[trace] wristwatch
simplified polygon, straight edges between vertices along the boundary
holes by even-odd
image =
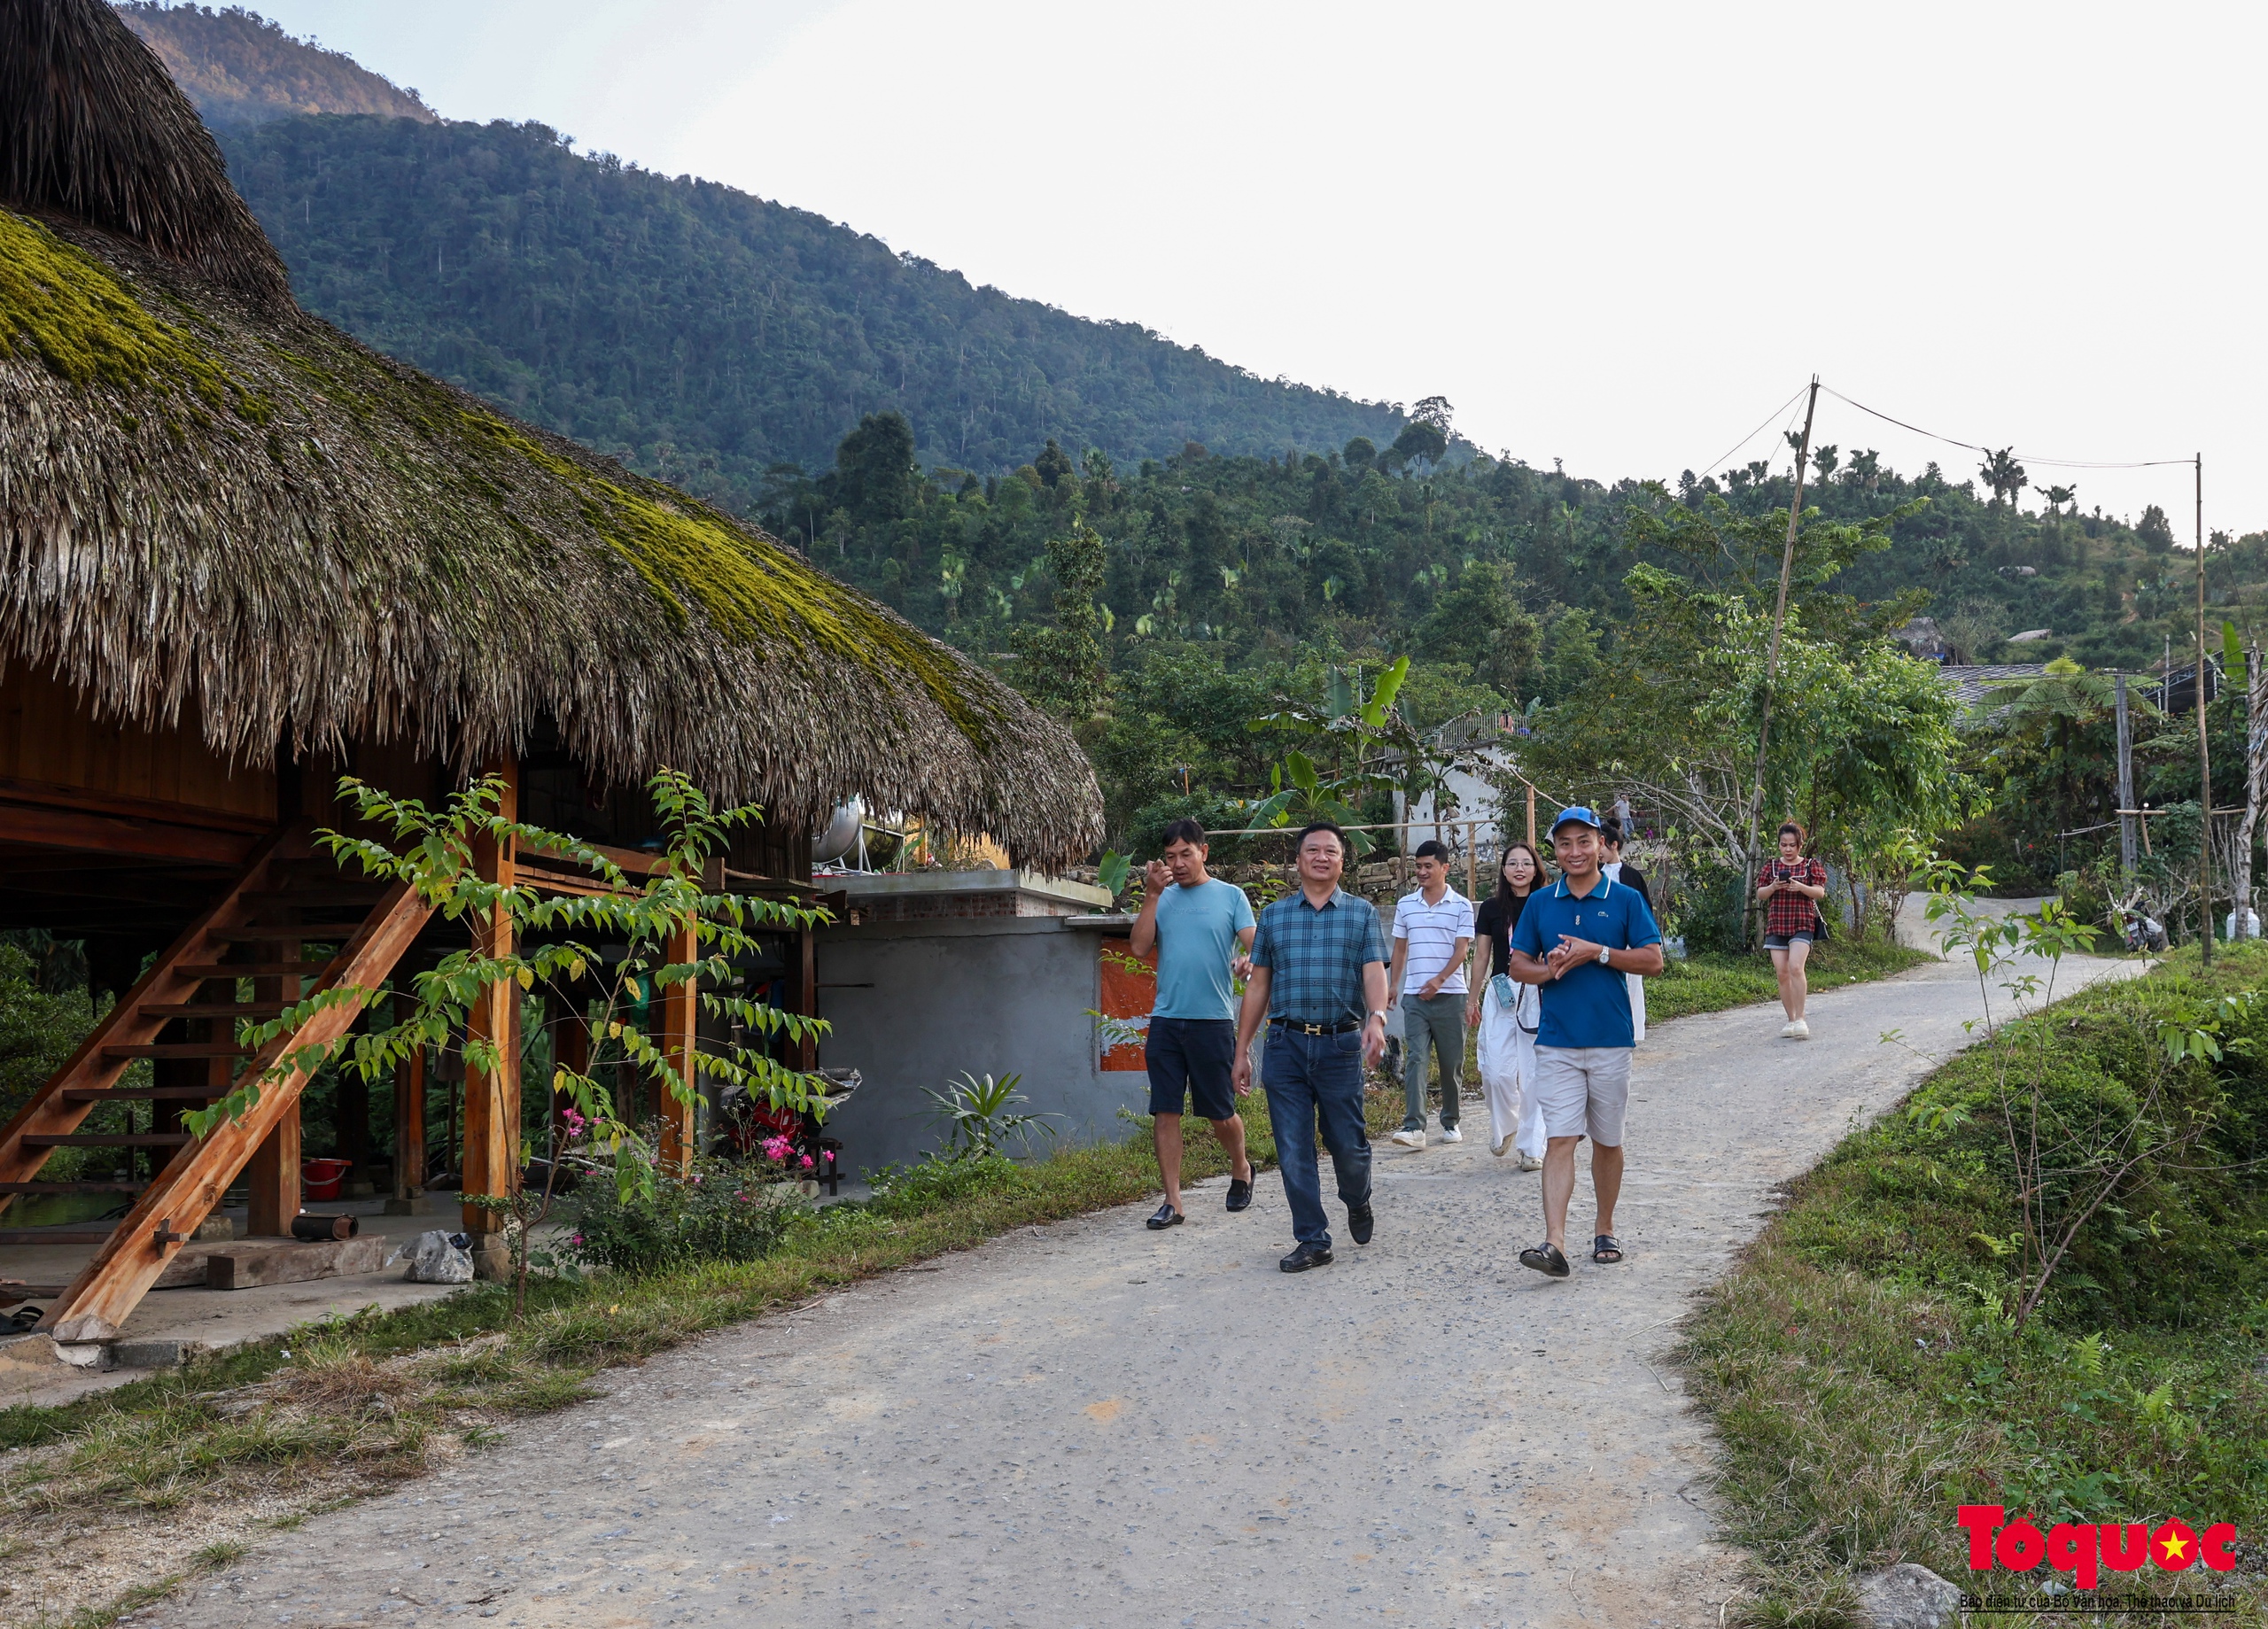
[[[1603,966],[1610,966],[1611,948],[1602,945],[1597,960]]]

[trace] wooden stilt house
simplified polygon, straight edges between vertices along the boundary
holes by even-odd
[[[281,260],[228,182],[216,146],[156,58],[99,0],[0,0],[0,927],[42,927],[85,944],[92,981],[120,995],[78,1053],[0,1133],[0,1205],[49,1191],[41,1170],[54,1151],[89,1143],[143,1149],[146,1173],[113,1181],[133,1205],[45,1318],[58,1344],[106,1340],[230,1184],[249,1183],[252,1231],[283,1232],[299,1207],[298,1088],[268,1091],[246,1121],[190,1138],[176,1111],[218,1098],[233,1074],[314,1037],[314,1028],[244,1058],[233,1026],[326,982],[380,983],[433,951],[434,930],[415,896],[352,883],[315,851],[313,829],[346,822],[333,793],[341,772],[430,799],[485,771],[503,773],[524,818],[638,857],[644,778],[664,765],[688,772],[718,800],[762,802],[768,822],[723,859],[723,880],[748,891],[809,895],[811,830],[853,793],[955,831],[990,833],[1019,864],[1058,869],[1099,841],[1099,798],[1076,744],[994,677],[734,518],[372,352],[296,307]],[[501,1193],[520,1088],[510,1063],[464,1083],[458,1140],[464,1191]],[[590,882],[542,855],[489,855],[494,874],[570,891]],[[147,1103],[146,1130],[86,1133],[89,1113],[128,1098]],[[397,1136],[414,1162],[423,1090],[408,1095]],[[688,999],[666,1017],[673,1051],[696,1045]],[[503,991],[474,1023],[503,1037],[517,1021]],[[811,1011],[808,949],[784,998]],[[151,1085],[120,1084],[146,1059]],[[398,1189],[424,1175],[398,1160]]]

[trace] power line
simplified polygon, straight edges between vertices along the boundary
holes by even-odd
[[[1733,455],[1738,453],[1804,395],[1807,386],[1798,388],[1787,400],[1776,407],[1755,427],[1718,459],[1698,472],[1698,477],[1705,478],[1724,465]]]
[[[2129,462],[2060,460],[2028,454],[2016,454],[2024,462],[2054,468],[2116,469],[2189,464],[2193,460],[2186,458]],[[1829,386],[1821,387],[1840,400],[1869,415],[1924,437],[1967,450],[1990,454],[1994,449],[1933,432],[1861,404]]]

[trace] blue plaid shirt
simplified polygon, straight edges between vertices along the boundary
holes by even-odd
[[[1388,961],[1388,949],[1375,907],[1340,888],[1320,910],[1310,904],[1302,890],[1267,905],[1260,913],[1250,956],[1255,966],[1270,968],[1270,1018],[1313,1024],[1332,1024],[1367,1018],[1362,979],[1365,965]]]

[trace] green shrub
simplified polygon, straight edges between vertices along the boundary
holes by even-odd
[[[1666,902],[1690,950],[1741,954],[1749,949],[1745,940],[1746,919],[1743,898],[1743,873],[1738,868],[1701,861],[1681,872],[1674,902]]]
[[[623,1272],[653,1272],[703,1261],[747,1261],[767,1255],[780,1244],[802,1214],[800,1205],[778,1194],[772,1167],[703,1158],[684,1179],[660,1177],[651,1195],[623,1202],[611,1181],[603,1173],[583,1183],[577,1195],[579,1216],[566,1248],[578,1264]]]

